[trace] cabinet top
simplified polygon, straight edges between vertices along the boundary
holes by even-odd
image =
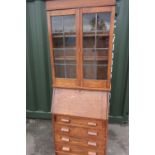
[[[112,6],[116,5],[116,0],[46,0],[46,8],[47,12],[49,10],[66,9],[75,8],[87,7],[108,6]]]
[[[97,119],[104,119],[104,120],[108,119],[108,92],[98,91],[79,90],[71,89],[62,89],[56,88],[53,90],[52,107],[51,112],[54,114],[68,115],[73,116],[83,117]]]

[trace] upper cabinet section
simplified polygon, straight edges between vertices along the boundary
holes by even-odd
[[[51,11],[47,11],[48,27],[48,31],[49,37],[52,74],[53,83],[53,87],[72,88],[86,89],[103,90],[110,90],[111,70],[112,48],[112,44],[114,24],[115,6],[98,7],[78,8],[74,8],[74,5],[80,0],[75,0],[61,1],[61,5],[59,6],[59,0],[47,2],[46,6],[47,10],[52,7],[48,3],[56,3],[58,8]],[[70,9],[56,10],[61,8],[60,6],[69,7],[68,1],[75,4],[72,5],[74,9]],[[94,5],[92,0],[85,0],[90,2],[89,5]],[[84,1],[80,1],[84,6],[86,5]],[[94,3],[97,5],[101,3],[101,1],[97,2],[99,3]],[[56,6],[53,4],[54,8]]]

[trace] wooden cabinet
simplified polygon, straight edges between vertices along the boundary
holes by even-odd
[[[53,116],[54,134],[56,154],[62,154],[66,153],[69,155],[73,154],[80,155],[106,155],[107,132],[108,112],[108,92],[98,91],[77,90],[67,89],[55,88],[53,94],[53,99],[52,112]]]
[[[50,44],[51,58],[52,69],[53,87],[75,88],[84,89],[106,90],[110,90],[111,69],[112,49],[112,44],[114,24],[114,19],[115,9],[113,0],[105,1],[106,0],[100,1],[89,0],[87,4],[86,1],[74,0],[61,0],[61,5],[59,0],[54,1],[47,1],[47,4],[48,30]],[[74,4],[70,6],[69,2]],[[104,6],[106,3],[108,6]],[[82,7],[86,5],[88,7]],[[57,5],[57,9],[55,8]]]
[[[50,48],[50,54],[52,73],[53,94],[52,101],[52,125],[54,128],[55,150],[57,155],[106,155],[108,112],[108,98],[111,87],[111,74],[113,39],[115,8],[115,0],[48,0],[46,2],[46,6],[48,26],[48,32]]]

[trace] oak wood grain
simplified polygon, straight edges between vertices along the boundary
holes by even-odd
[[[105,145],[105,141],[104,137],[102,140],[92,140],[88,138],[83,139],[72,137],[65,135],[59,134],[55,134],[56,143],[66,144],[71,145],[75,145],[84,147],[88,148],[97,149],[101,149],[101,151],[104,147]]]
[[[103,6],[112,6],[116,5],[116,4],[115,0],[55,0],[51,1],[46,1],[46,10],[50,10],[63,9],[75,8],[88,7]]]
[[[102,129],[105,125],[106,121],[102,120],[94,119],[86,118],[76,117],[64,115],[55,115],[54,118],[56,123],[63,124],[61,125],[66,125],[66,124],[68,125],[82,127],[93,128],[98,129]]]
[[[96,149],[88,148],[80,146],[75,145],[71,145],[59,143],[56,143],[56,151],[61,151],[65,153],[66,152],[76,154],[78,154],[83,155],[81,154],[86,155],[88,155],[90,151],[91,154],[92,153],[96,153],[96,155],[104,155],[103,148],[101,149]],[[70,148],[66,151],[63,151],[63,148]]]
[[[80,90],[68,89],[64,89],[54,88],[53,92],[52,111],[53,114],[60,114],[72,116],[77,116],[82,117],[100,119],[105,120],[109,119],[107,117],[108,99],[108,94],[107,92],[99,91],[92,91]]]

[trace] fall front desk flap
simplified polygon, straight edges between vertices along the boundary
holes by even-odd
[[[51,110],[53,114],[60,114],[74,116],[91,118],[100,119],[108,119],[108,105],[109,101],[108,96],[108,92],[102,91],[96,91],[82,90],[70,89],[66,89],[54,88],[53,93],[52,105],[52,109]]]

